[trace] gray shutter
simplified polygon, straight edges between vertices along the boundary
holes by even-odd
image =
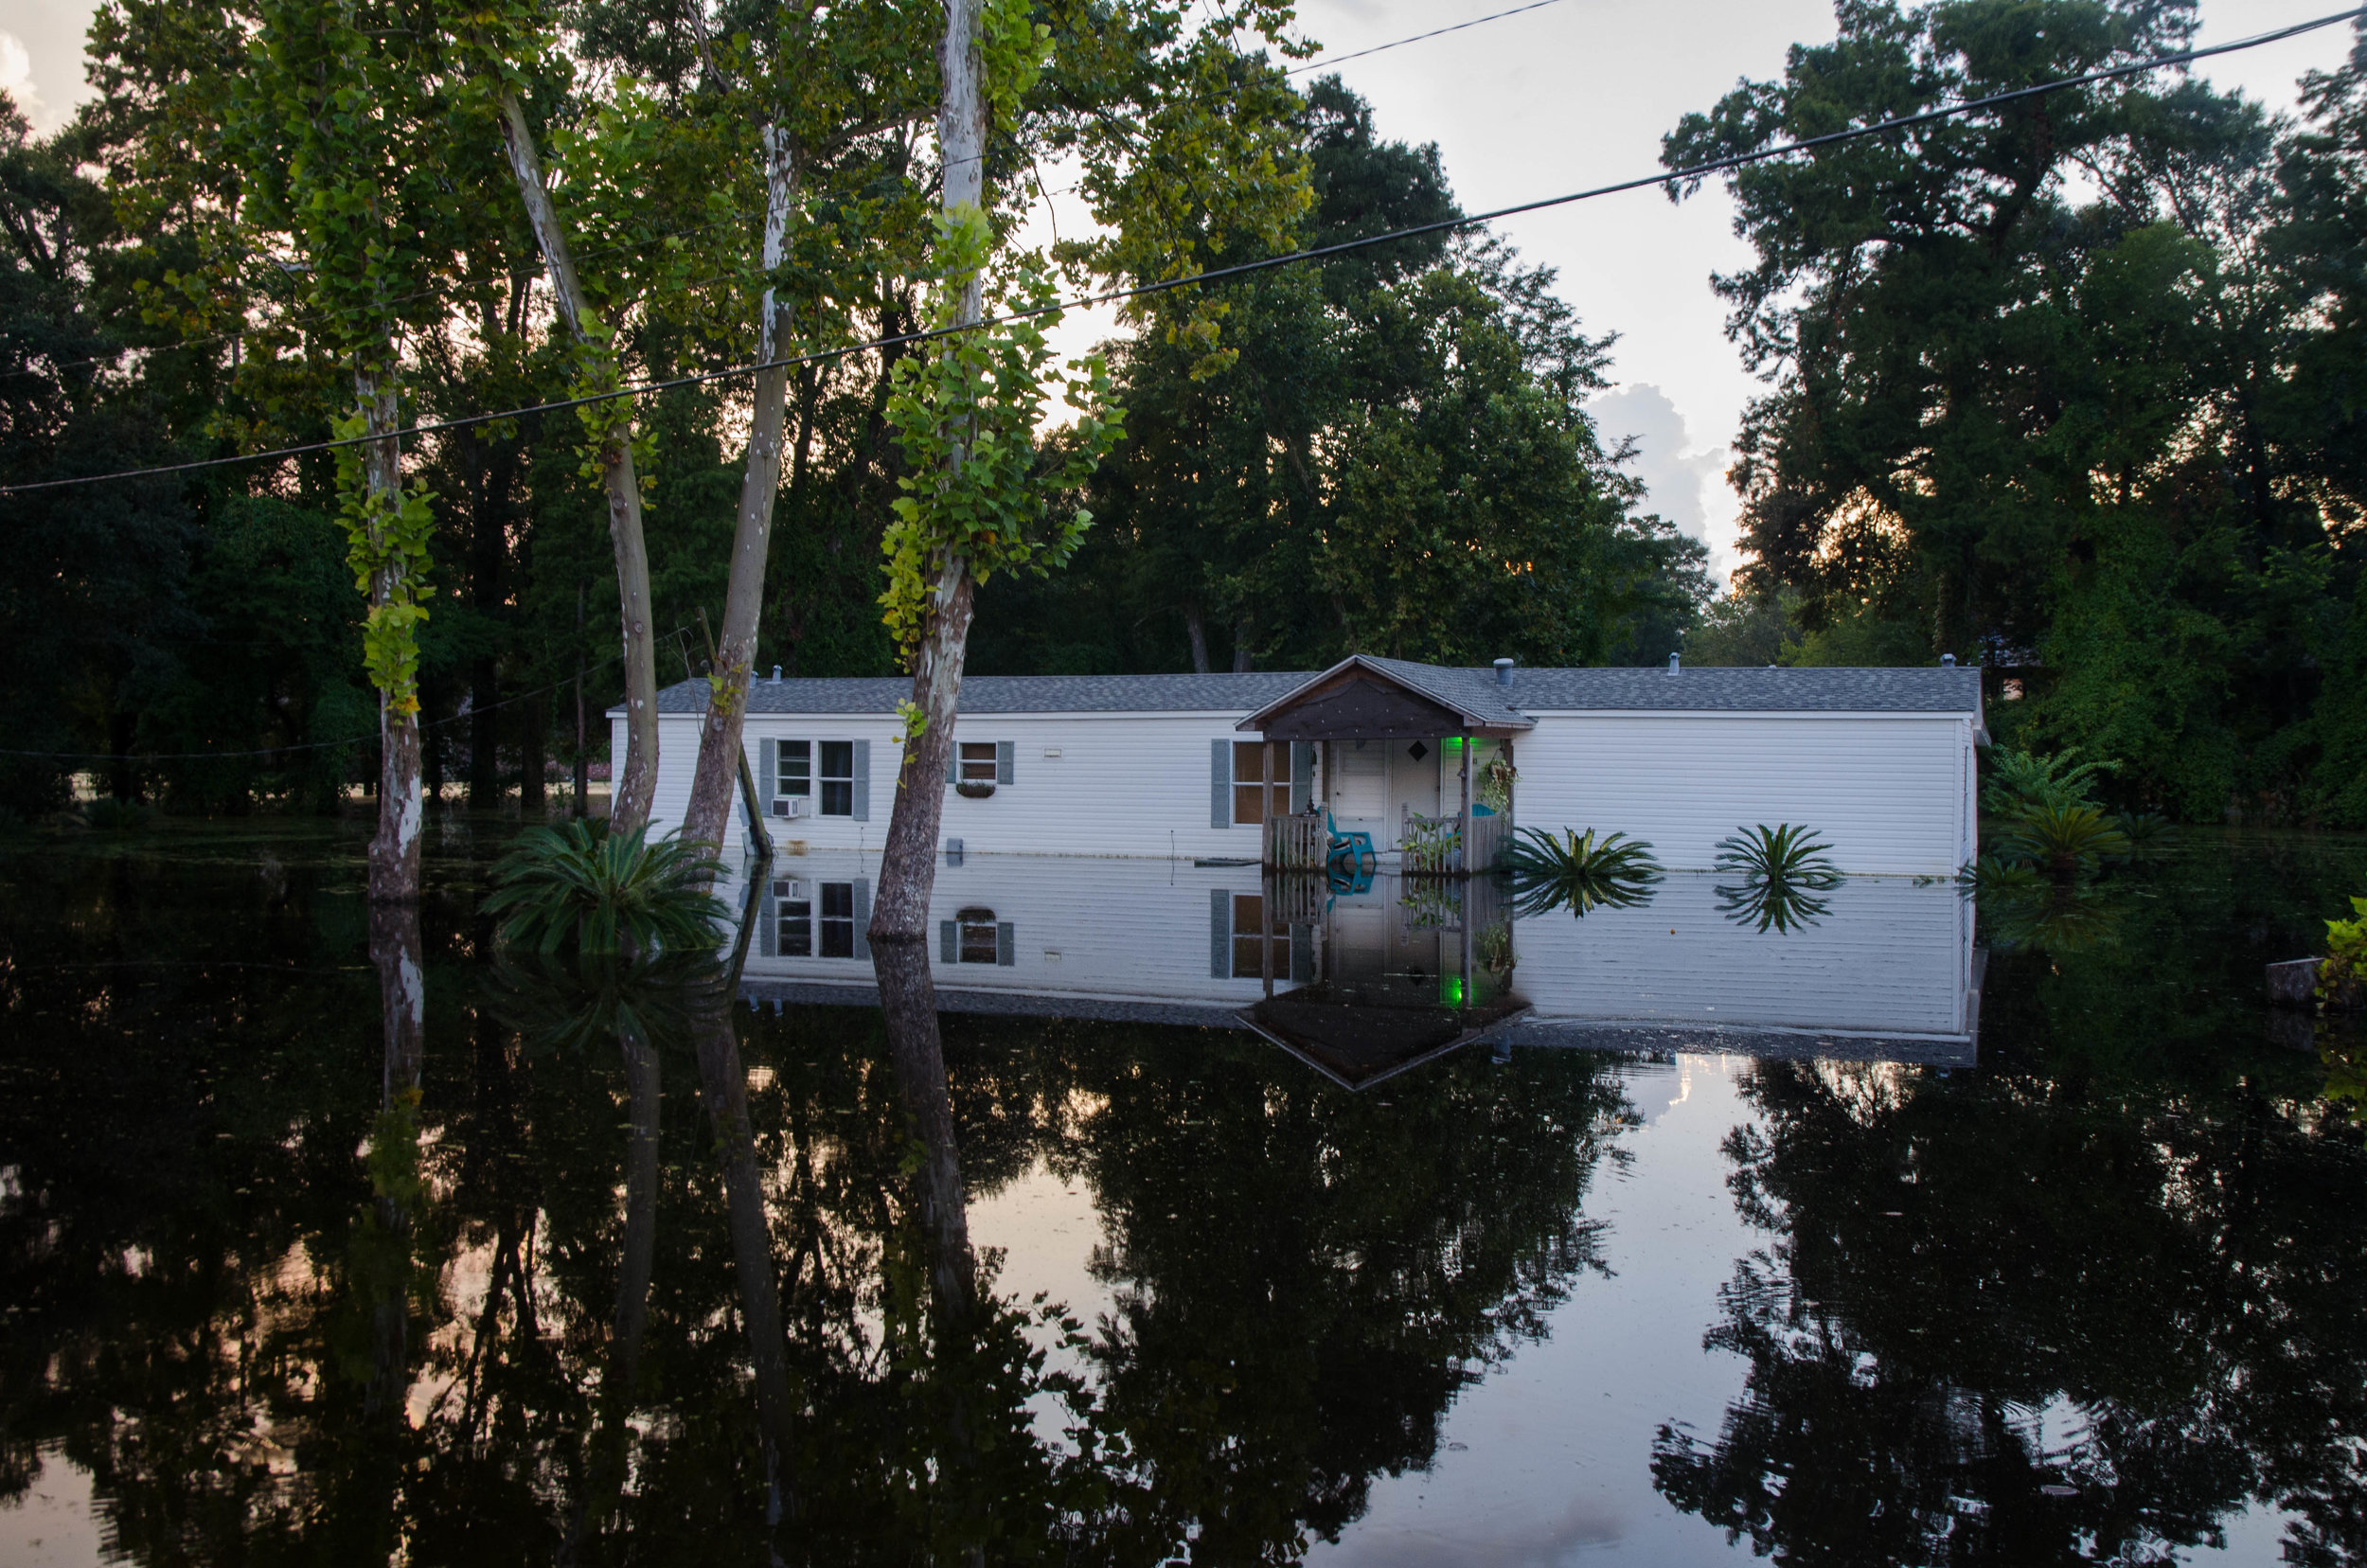
[[[853,955],[858,959],[868,961],[871,956],[867,937],[867,928],[871,908],[870,889],[868,879],[858,879],[853,883],[852,899],[853,916]]]
[[[858,739],[853,742],[853,774],[852,793],[853,820],[866,823],[869,819],[870,767],[869,745],[868,739]]]
[[[948,744],[945,777],[945,782],[950,785],[959,782],[959,746],[957,742],[949,740]]]
[[[1232,827],[1232,771],[1231,741],[1216,739],[1212,743],[1212,807],[1211,825],[1215,829]]]
[[[1295,814],[1310,811],[1313,800],[1315,752],[1312,741],[1292,741],[1290,745],[1290,809]]]
[[[1314,926],[1310,924],[1294,924],[1290,927],[1290,978],[1293,984],[1308,984],[1315,981]]]
[[[957,926],[954,920],[947,919],[938,922],[939,949],[939,959],[942,964],[952,965],[957,962],[958,953]]]
[[[996,962],[999,967],[1015,967],[1015,925],[1011,922],[998,922],[996,929]]]
[[[756,741],[757,764],[756,771],[759,789],[757,809],[768,813],[772,811],[772,803],[777,793],[777,771],[778,742],[771,738]]]
[[[997,741],[996,746],[997,785],[1006,786],[1014,783],[1015,757],[1015,741]]]
[[[1231,896],[1225,889],[1218,888],[1210,891],[1210,911],[1211,977],[1222,979],[1231,977]]]
[[[765,957],[776,957],[778,929],[774,879],[765,875],[757,908],[758,928],[757,935],[759,954]]]

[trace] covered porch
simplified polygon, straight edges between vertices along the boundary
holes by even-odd
[[[1341,840],[1364,836],[1381,868],[1415,876],[1466,876],[1492,871],[1510,839],[1514,819],[1514,743],[1534,722],[1511,707],[1498,680],[1486,671],[1440,669],[1359,656],[1325,672],[1237,726],[1259,738],[1235,743],[1233,762],[1237,821],[1259,810],[1264,825],[1262,861],[1277,870],[1322,870],[1336,858]]]

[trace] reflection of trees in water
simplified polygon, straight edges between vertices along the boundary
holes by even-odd
[[[248,970],[76,972],[15,1011],[0,1136],[23,1195],[0,1203],[0,1292],[13,1309],[0,1364],[0,1486],[20,1491],[50,1443],[93,1472],[101,1512],[133,1561],[302,1555],[346,1560],[739,1560],[768,1541],[787,1561],[1155,1560],[1195,1531],[1209,1560],[1279,1559],[1356,1514],[1373,1475],[1428,1463],[1453,1394],[1539,1326],[1594,1244],[1578,1209],[1616,1087],[1583,1058],[1441,1063],[1370,1097],[1341,1095],[1259,1044],[1120,1027],[956,1021],[947,1072],[856,1010],[757,1015],[635,970],[511,971],[491,988],[449,959],[463,937],[431,904],[426,930],[373,948],[389,974],[424,970],[424,1021],[389,1032],[376,971],[306,946],[288,979]],[[1001,1185],[1041,1160],[1093,1184],[1110,1222],[1099,1264],[1120,1306],[1081,1363],[1101,1387],[1086,1395],[1030,1345],[1046,1322],[969,1262],[961,1194]],[[1039,1438],[1044,1408],[1076,1432],[1071,1445]]]
[[[2367,1559],[2367,1327],[2360,1222],[2367,1187],[2353,1141],[2296,1104],[2241,1091],[2221,1100],[2136,1085],[1763,1063],[1748,1081],[1765,1125],[1736,1130],[1727,1144],[1742,1214],[1775,1238],[1738,1266],[1709,1343],[1748,1359],[1750,1386],[1715,1438],[1664,1428],[1653,1468],[1669,1500],[1786,1560],[1883,1563],[2152,1560],[2204,1541],[2252,1499],[2294,1510],[2289,1559],[2326,1564]]]

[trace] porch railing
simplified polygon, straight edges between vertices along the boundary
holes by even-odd
[[[1328,838],[1324,818],[1319,814],[1271,815],[1266,821],[1263,861],[1267,866],[1282,870],[1322,870],[1326,867]]]
[[[1398,846],[1400,872],[1409,875],[1445,875],[1482,874],[1493,870],[1510,834],[1509,819],[1502,814],[1473,815],[1467,827],[1460,815],[1428,816],[1403,810]]]

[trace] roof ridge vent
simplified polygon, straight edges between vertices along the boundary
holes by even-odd
[[[1496,684],[1501,687],[1509,687],[1513,683],[1513,673],[1516,667],[1516,660],[1507,657],[1494,659],[1493,664]]]
[[[1670,675],[1677,675],[1680,671],[1680,653],[1672,650],[1668,657],[1667,670]]]

